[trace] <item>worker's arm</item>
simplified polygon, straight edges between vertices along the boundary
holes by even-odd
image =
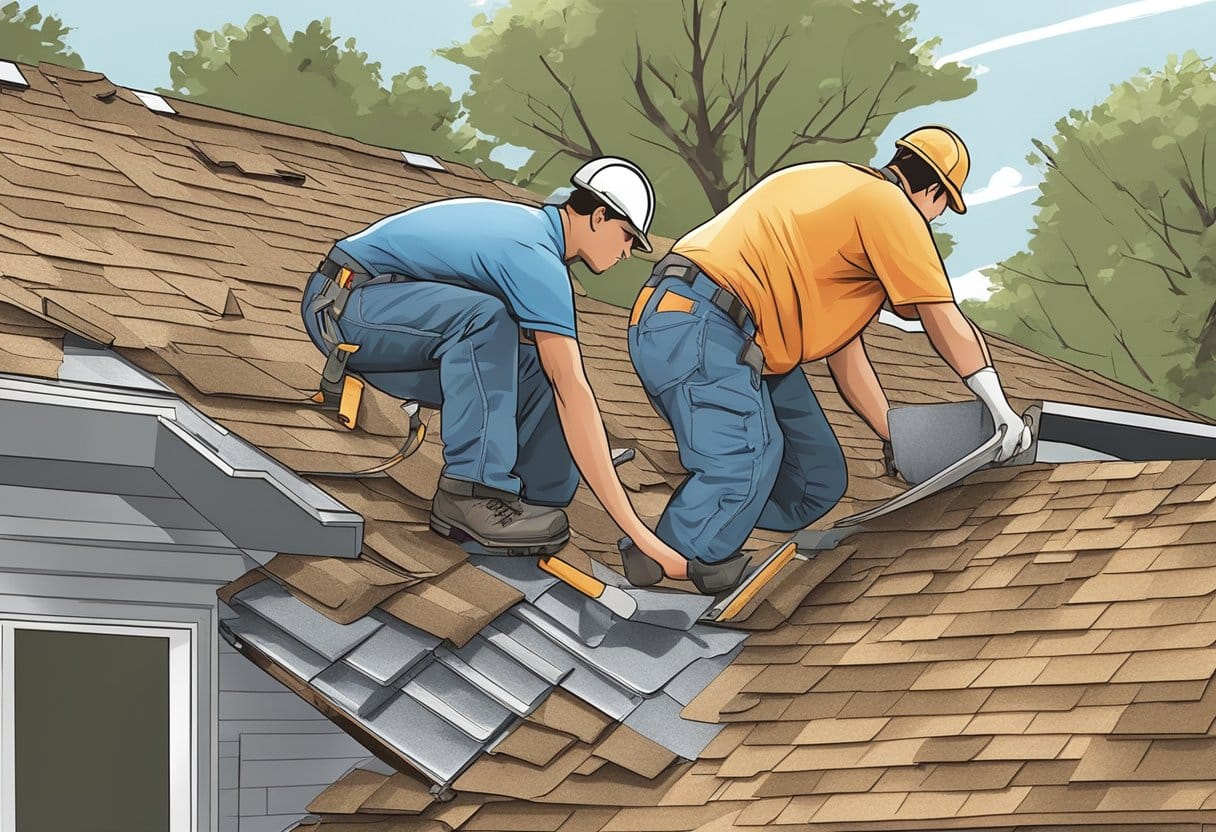
[[[597,402],[584,372],[578,340],[567,336],[537,330],[535,340],[542,366],[553,388],[558,416],[573,459],[587,485],[613,520],[641,551],[660,564],[669,578],[687,578],[687,559],[660,540],[637,516],[616,474]]]
[[[889,440],[888,414],[889,403],[866,353],[862,337],[860,333],[840,349],[827,357],[826,362],[837,387],[848,404],[882,439]]]
[[[985,342],[978,330],[963,314],[956,304],[948,302],[918,304],[918,311],[926,333],[933,346],[946,362],[988,408],[998,429],[1005,428],[998,461],[1005,461],[1028,448],[1031,440],[1030,432],[1019,415],[1009,405],[994,368]]]

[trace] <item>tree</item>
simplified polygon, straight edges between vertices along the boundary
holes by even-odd
[[[84,65],[80,56],[68,47],[65,38],[72,29],[63,25],[62,20],[54,16],[43,17],[36,4],[22,11],[16,1],[0,7],[0,57],[11,61],[32,64],[47,62],[73,68],[82,69]]]
[[[1216,417],[1216,146],[1209,151],[1209,137],[1216,132],[1216,69],[1191,51],[1180,60],[1172,55],[1161,72],[1146,70],[1112,89],[1111,96],[1088,112],[1074,111],[1058,122],[1052,144],[1036,140],[1030,162],[1047,167],[1036,204],[1039,209],[1028,249],[1011,257],[989,273],[997,289],[987,302],[970,304],[969,311],[981,326],[997,330],[1028,346]]]
[[[561,182],[572,163],[605,153],[630,157],[651,174],[662,202],[655,226],[676,235],[718,211],[768,172],[794,163],[827,159],[871,162],[879,135],[897,113],[920,105],[961,97],[976,89],[967,69],[954,63],[935,69],[930,55],[937,41],[918,43],[909,32],[916,8],[878,0],[773,0],[763,3],[715,0],[514,0],[491,18],[479,15],[470,41],[437,52],[473,70],[471,89],[464,99],[471,126],[502,141],[534,151],[521,180],[542,190]]]
[[[340,45],[331,31],[329,20],[314,21],[288,39],[276,18],[254,15],[244,28],[229,24],[216,31],[197,30],[193,50],[169,54],[171,87],[160,92],[235,111],[335,133],[376,145],[426,153],[479,166],[490,175],[505,179],[507,170],[488,158],[495,145],[460,122],[464,114],[448,86],[430,83],[422,65],[394,76],[385,89],[378,62],[371,62],[351,37]]]

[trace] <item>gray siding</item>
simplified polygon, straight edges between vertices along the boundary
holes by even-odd
[[[313,798],[353,766],[369,758],[369,752],[269,675],[265,674],[221,639],[219,643],[219,731],[221,750],[219,815],[221,832],[279,832],[296,824]]]
[[[220,610],[215,590],[257,565],[254,561],[148,470],[129,496],[99,492],[103,483],[122,491],[124,481],[78,464],[79,477],[57,471],[55,487],[24,487],[0,477],[0,614],[186,622],[198,625],[200,829],[227,832],[279,832],[296,824],[315,795],[370,754],[292,693],[232,649],[217,633]]]

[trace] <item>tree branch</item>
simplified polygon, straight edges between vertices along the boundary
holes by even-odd
[[[565,83],[551,66],[543,55],[538,55],[539,60],[554,80],[567,95],[573,112],[583,131],[593,156],[599,156],[603,155],[600,145],[596,140],[590,127],[580,107],[574,94],[572,85]]]

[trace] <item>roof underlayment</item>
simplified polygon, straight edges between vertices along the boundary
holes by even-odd
[[[794,563],[727,628],[698,625],[685,632],[621,621],[519,563],[472,557],[426,531],[426,515],[441,462],[437,415],[427,413],[429,442],[381,478],[292,480],[289,472],[364,469],[399,449],[406,429],[397,402],[369,388],[357,431],[347,432],[303,401],[314,390],[322,359],[303,334],[298,305],[304,279],[331,242],[395,210],[454,195],[536,198],[454,162],[430,163],[342,138],[176,101],[163,113],[97,74],[47,65],[15,68],[28,86],[0,86],[0,357],[6,408],[40,408],[29,378],[54,379],[72,391],[121,386],[154,448],[182,445],[226,476],[249,471],[253,450],[278,460],[259,481],[276,499],[325,511],[323,499],[362,522],[361,546],[308,534],[266,542],[253,524],[225,530],[278,555],[224,590],[224,631],[254,660],[395,767],[355,769],[311,805],[322,829],[441,830],[579,830],[980,828],[1155,824],[1191,829],[1215,822],[1216,622],[1216,461],[1076,461],[996,469],[876,521],[835,548]],[[1180,408],[992,337],[992,352],[1015,407],[1045,402],[1040,460],[1105,455],[1206,455],[1211,429]],[[579,298],[579,334],[612,444],[638,451],[619,471],[640,514],[653,521],[682,476],[672,437],[646,401],[626,356],[622,310]],[[964,401],[971,397],[919,334],[881,325],[866,332],[867,349],[895,406]],[[820,364],[806,370],[849,460],[849,493],[823,525],[900,494],[903,484],[884,476],[879,442],[842,401]],[[569,509],[573,541],[561,555],[583,570],[619,565],[615,527],[583,488]],[[101,344],[154,383],[98,359]],[[206,416],[229,433],[197,430],[190,413]],[[168,390],[188,405],[161,419]],[[769,547],[780,538],[760,531],[749,545]]]

